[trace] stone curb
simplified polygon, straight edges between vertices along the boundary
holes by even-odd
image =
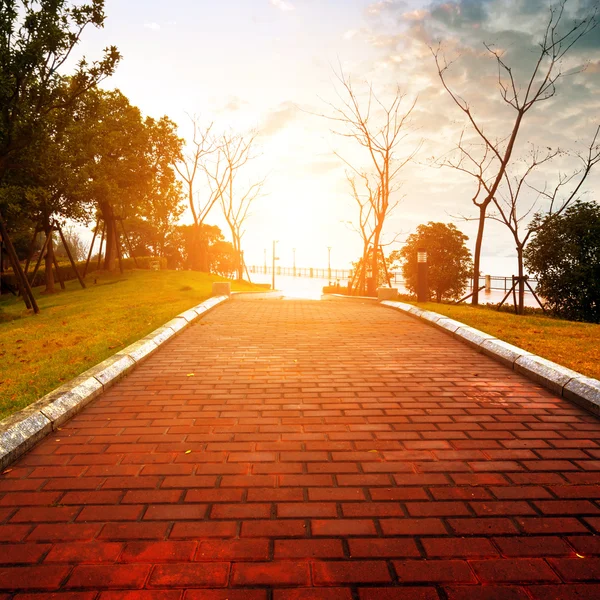
[[[31,448],[40,440],[79,412],[85,406],[130,372],[138,364],[147,358],[169,339],[188,327],[191,323],[216,306],[227,300],[228,296],[216,296],[209,299],[179,315],[164,325],[105,360],[89,369],[67,383],[59,387],[24,409],[0,421],[0,469],[3,469]]]
[[[380,304],[409,314],[425,321],[445,331],[479,351],[489,356],[547,388],[558,395],[576,403],[593,413],[600,416],[600,381],[589,377],[512,345],[462,323],[433,312],[424,310],[409,304],[393,301],[382,301]]]

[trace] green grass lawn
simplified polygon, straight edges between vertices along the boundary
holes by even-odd
[[[87,369],[152,331],[180,313],[200,303],[211,295],[213,281],[224,281],[221,277],[190,271],[139,271],[127,271],[124,275],[92,273],[86,280],[89,289],[82,290],[77,281],[67,282],[67,289],[50,296],[41,295],[38,287],[35,292],[41,311],[37,316],[26,310],[22,299],[9,296],[0,297],[0,419],[26,406]],[[232,289],[240,291],[257,290],[254,286],[233,283]]]
[[[492,308],[431,303],[415,304],[422,308],[445,315],[564,366],[575,370],[588,376],[600,379],[600,325],[568,321],[541,315],[528,315],[518,316],[513,313],[499,312]]]

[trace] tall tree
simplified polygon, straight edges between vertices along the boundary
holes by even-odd
[[[255,130],[246,135],[228,133],[221,136],[218,161],[223,163],[225,177],[220,181],[215,174],[208,171],[211,182],[211,190],[220,200],[224,216],[230,228],[236,260],[236,271],[238,279],[243,279],[244,271],[243,253],[241,245],[247,219],[250,215],[250,209],[255,200],[261,195],[265,180],[250,181],[243,186],[239,182],[241,169],[256,157],[254,145],[257,135]]]
[[[189,206],[193,219],[193,236],[194,240],[191,250],[191,266],[192,270],[208,271],[208,247],[209,241],[203,236],[204,230],[203,225],[208,215],[219,199],[219,191],[224,185],[227,172],[219,158],[209,163],[209,159],[219,152],[219,145],[212,133],[213,123],[203,127],[198,116],[189,116],[192,127],[192,137],[189,143],[187,152],[182,151],[178,162],[175,167],[184,184]],[[199,177],[208,179],[212,176],[216,182],[215,186],[203,186],[198,182]],[[206,194],[203,198],[202,193]]]
[[[373,223],[380,192],[379,186],[373,186],[367,174],[362,173],[360,177],[367,193],[362,193],[357,184],[356,177],[347,172],[346,176],[351,189],[351,194],[358,209],[357,221],[350,221],[349,223],[353,230],[360,235],[362,243],[362,255],[354,271],[355,275],[352,280],[353,286],[353,290],[361,294],[366,292],[365,286],[366,282],[366,266],[370,259],[370,254],[369,250],[375,231],[374,223]]]
[[[84,59],[80,60],[73,75],[69,77],[64,73],[65,65],[87,26],[102,27],[104,22],[104,0],[92,0],[88,3],[74,4],[67,0],[0,0],[0,181],[8,169],[19,168],[15,156],[33,142],[48,114],[68,107],[81,95],[112,74],[121,56],[114,46],[107,48],[100,60],[89,63]]]
[[[138,210],[139,217],[149,226],[151,233],[150,245],[152,253],[157,256],[164,256],[168,237],[172,234],[177,220],[183,212],[182,199],[183,195],[181,182],[177,180],[175,166],[180,155],[183,141],[177,134],[177,126],[166,116],[158,120],[148,117],[144,121],[145,131],[147,139],[146,152],[146,160],[149,164],[151,175],[150,187]]]
[[[597,128],[591,143],[585,153],[574,153],[581,166],[567,174],[559,173],[555,184],[538,187],[535,183],[530,183],[531,178],[539,168],[555,159],[558,155],[568,153],[549,149],[543,154],[536,148],[532,148],[528,160],[524,161],[525,167],[519,174],[510,175],[508,169],[505,173],[505,181],[494,198],[497,214],[490,214],[490,218],[497,220],[505,225],[512,235],[517,253],[518,283],[518,303],[516,308],[518,314],[524,314],[525,294],[524,251],[530,238],[534,234],[547,222],[543,217],[562,214],[572,203],[578,199],[585,181],[593,168],[600,160],[600,146],[597,141],[600,128]],[[531,215],[538,217],[531,221]]]
[[[2,186],[8,172],[23,166],[19,161],[40,134],[47,117],[56,111],[67,109],[83,94],[113,73],[121,57],[115,46],[106,47],[102,59],[88,63],[85,58],[81,58],[70,78],[65,72],[66,64],[87,26],[102,27],[104,22],[104,0],[92,0],[88,3],[75,4],[67,0],[0,0],[0,184]],[[0,223],[4,219],[0,209]]]
[[[22,209],[24,216],[41,229],[47,239],[44,245],[46,293],[53,293],[55,289],[53,265],[57,263],[55,256],[54,223],[57,219],[62,224],[65,220],[78,221],[87,221],[91,207],[91,202],[83,192],[85,185],[84,167],[86,156],[80,145],[81,137],[77,135],[81,125],[74,117],[71,109],[65,109],[48,114],[34,141],[25,149],[16,155],[22,163],[22,168],[15,172],[8,173],[6,178],[10,181],[15,179],[15,173],[22,187],[23,198]]]
[[[500,100],[513,111],[513,118],[505,124],[504,130],[497,138],[493,138],[486,129],[483,119],[475,115],[471,105],[448,82],[448,72],[450,65],[442,54],[441,46],[431,49],[437,68],[440,81],[454,103],[465,116],[470,134],[478,140],[477,144],[466,145],[462,143],[462,137],[457,149],[457,158],[442,163],[468,173],[476,179],[477,187],[471,200],[478,210],[478,227],[474,256],[474,284],[472,303],[477,306],[479,299],[479,280],[482,245],[488,208],[494,200],[517,147],[517,140],[527,113],[532,109],[555,95],[557,82],[565,75],[561,69],[564,58],[577,42],[598,25],[598,6],[594,7],[590,13],[564,27],[566,0],[562,0],[558,5],[551,8],[532,68],[522,81],[517,80],[516,69],[507,63],[505,52],[484,43],[486,49],[497,65]]]
[[[333,112],[327,118],[343,126],[345,130],[335,132],[346,138],[354,140],[365,150],[370,161],[374,177],[377,179],[377,193],[373,197],[373,233],[372,242],[376,249],[380,246],[386,219],[397,205],[392,195],[400,188],[397,179],[400,172],[415,156],[420,146],[420,143],[409,153],[400,158],[398,151],[408,135],[410,116],[416,104],[416,99],[407,109],[403,109],[404,96],[398,86],[389,102],[385,103],[374,91],[372,85],[368,85],[367,99],[361,100],[350,78],[341,71],[335,74],[342,91],[338,94],[340,105],[328,103]],[[372,280],[377,283],[379,267],[378,252],[372,254]],[[364,170],[356,167],[336,153],[357,175],[364,177]]]
[[[148,159],[148,133],[138,108],[130,104],[127,98],[117,90],[111,91],[90,90],[80,101],[77,115],[82,126],[78,135],[84,136],[87,143],[84,147],[89,156],[84,170],[86,180],[85,193],[95,204],[105,224],[106,244],[104,268],[109,271],[115,270],[120,234],[117,224],[119,218],[137,215],[145,201],[151,194],[153,183],[153,166]]]

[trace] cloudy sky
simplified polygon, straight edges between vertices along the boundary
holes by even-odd
[[[471,201],[475,186],[470,176],[434,165],[451,156],[463,129],[467,140],[471,139],[464,117],[441,86],[430,49],[441,42],[444,55],[453,62],[447,74],[450,85],[467,100],[478,120],[494,140],[507,136],[514,113],[500,98],[496,64],[482,42],[501,50],[518,83],[523,85],[539,50],[537,45],[548,21],[550,3],[545,0],[259,0],[106,0],[107,21],[102,31],[87,31],[81,49],[91,59],[104,46],[115,43],[125,58],[105,87],[118,87],[149,116],[168,115],[180,125],[181,136],[189,136],[187,112],[198,115],[207,124],[213,120],[217,130],[258,128],[261,157],[241,176],[243,182],[267,176],[266,195],[255,203],[243,242],[248,264],[263,264],[263,250],[279,239],[281,265],[292,265],[292,248],[296,248],[297,266],[326,266],[329,245],[333,267],[345,268],[360,254],[360,238],[348,228],[356,213],[345,177],[345,166],[335,153],[349,159],[358,169],[369,169],[369,157],[354,144],[331,131],[337,125],[317,115],[331,113],[328,103],[339,105],[334,70],[340,67],[351,78],[362,100],[363,83],[369,82],[385,104],[399,85],[407,108],[417,99],[412,121],[397,155],[403,157],[420,145],[418,156],[401,174],[400,204],[386,225],[386,240],[403,239],[420,224],[431,220],[453,222],[474,241],[475,224],[460,218],[475,215]],[[527,115],[517,142],[517,159],[526,157],[532,145],[575,151],[584,149],[600,119],[600,27],[588,34],[567,56],[554,98],[535,106]],[[515,273],[511,235],[499,224],[490,223],[485,239],[482,271],[496,275]],[[540,172],[536,185],[552,184],[561,172],[567,173],[574,163],[564,158]],[[586,13],[597,1],[568,0],[563,24]],[[588,199],[597,199],[600,171],[587,182]],[[216,208],[207,220],[226,228]],[[525,199],[525,210],[534,197],[533,192]]]

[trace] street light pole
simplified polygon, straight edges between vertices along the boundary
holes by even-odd
[[[293,275],[295,278],[296,274],[296,248],[293,248]]]
[[[331,251],[332,247],[327,247],[328,251],[328,278],[331,282],[331,266],[330,259]]]
[[[265,247],[264,252],[264,274],[268,273],[267,272],[267,250]]]
[[[417,252],[417,302],[427,302],[429,294],[427,277],[428,273],[428,257],[426,248],[419,248]]]
[[[272,259],[272,289],[274,292],[275,288],[275,261],[279,259],[276,256],[276,245],[278,241],[279,240],[274,240],[273,242]]]

